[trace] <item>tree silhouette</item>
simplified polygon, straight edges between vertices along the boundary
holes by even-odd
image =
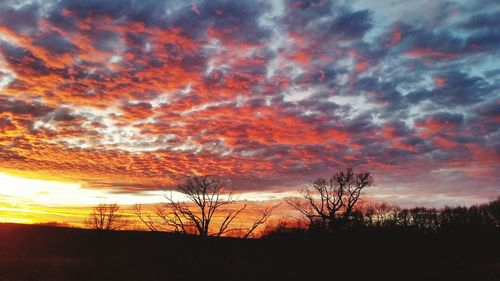
[[[231,223],[246,209],[247,205],[245,204],[241,207],[225,213],[222,217],[218,216],[221,220],[217,227],[214,227],[214,220],[222,209],[227,209],[236,204],[231,191],[223,194],[224,188],[223,180],[219,177],[215,176],[203,175],[205,176],[193,176],[188,178],[181,184],[177,185],[177,190],[187,197],[188,201],[178,201],[174,199],[171,193],[166,195],[167,204],[161,207],[157,207],[155,212],[157,217],[166,227],[161,226],[149,215],[145,214],[142,210],[140,205],[136,205],[134,211],[141,221],[152,231],[172,229],[176,232],[188,234],[194,234],[205,237],[208,236],[222,236],[227,233],[239,231],[242,238],[247,238],[251,236],[258,227],[266,222],[275,207],[267,208],[262,212],[259,219],[253,223],[251,227],[243,229],[241,228],[230,228]]]
[[[85,223],[88,228],[100,230],[118,230],[122,228],[126,225],[126,221],[123,215],[119,213],[120,207],[116,203],[112,204],[103,204],[103,203],[94,207],[88,218]]]
[[[409,210],[410,215],[411,219],[411,226],[421,231],[432,231],[436,230],[439,226],[439,215],[437,210],[433,208],[416,207]]]
[[[500,227],[500,195],[497,199],[489,203],[487,207],[488,216],[490,217],[493,222],[495,226]]]
[[[364,222],[366,226],[374,227],[389,226],[395,226],[397,221],[397,216],[400,210],[397,206],[392,206],[385,202],[379,204],[373,203],[363,207],[361,211],[364,218]]]
[[[373,185],[373,179],[369,172],[361,173],[355,173],[350,167],[344,171],[337,172],[329,179],[319,178],[314,182],[312,186],[301,191],[302,198],[291,198],[287,199],[287,203],[306,217],[309,221],[311,226],[319,223],[322,228],[332,231],[335,227],[347,224],[353,215],[354,208],[360,197],[362,190]]]

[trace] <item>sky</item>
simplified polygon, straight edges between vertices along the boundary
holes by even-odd
[[[0,217],[9,221],[34,206],[67,208],[105,201],[127,204],[160,202],[162,193],[189,175],[216,174],[228,179],[235,191],[248,200],[280,199],[287,196],[321,176],[326,177],[347,167],[372,173],[376,184],[366,192],[370,198],[404,206],[439,206],[485,202],[500,196],[500,5],[496,0],[458,1],[370,1],[287,0],[265,1],[187,1],[131,0],[45,1],[1,0],[0,16]]]

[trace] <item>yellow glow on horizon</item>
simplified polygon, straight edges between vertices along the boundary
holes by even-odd
[[[141,225],[134,221],[130,205],[137,204],[143,204],[152,212],[155,205],[165,203],[165,195],[173,196],[175,201],[187,201],[186,196],[181,193],[174,191],[155,190],[122,192],[118,193],[112,189],[98,189],[86,188],[83,183],[60,182],[56,180],[37,179],[35,174],[22,173],[16,172],[12,173],[0,172],[0,222],[25,223],[37,223],[52,222],[65,223],[75,226],[82,226],[92,207],[101,203],[116,203],[122,206],[122,211],[129,214],[134,222],[131,226]],[[246,192],[234,194],[233,199],[239,201],[249,201],[260,202],[270,200],[277,200],[294,195],[289,192]],[[223,199],[228,195],[222,195]]]
[[[112,190],[84,188],[81,183],[59,182],[55,180],[40,179],[32,178],[36,175],[18,173],[20,172],[8,173],[0,172],[0,222],[25,223],[62,222],[77,226],[81,226],[91,207],[100,203],[117,203],[121,205],[129,205],[138,203],[143,204],[162,202],[163,191],[153,191],[136,194],[118,193],[113,193]]]
[[[153,191],[137,192],[136,194],[128,193],[116,193],[112,190],[100,189],[84,188],[81,183],[60,182],[52,180],[45,180],[21,177],[0,172],[0,197],[4,201],[16,204],[30,204],[46,206],[87,206],[94,205],[105,202],[112,203],[117,203],[122,205],[141,204],[150,204],[164,201],[164,192],[159,190]]]
[[[51,205],[75,200],[74,193],[81,188],[80,184],[62,183],[53,181],[22,178],[1,173],[0,174],[0,196],[12,198],[17,198],[31,201],[35,203],[47,204]]]
[[[83,187],[82,183],[59,182],[54,180],[42,179],[26,178],[17,174],[9,174],[0,172],[0,198],[15,203],[22,203],[35,204],[49,206],[85,206],[94,205],[105,202],[116,203],[124,205],[139,204],[151,204],[165,202],[165,194],[171,193],[160,190],[150,190],[141,192],[127,193],[116,193],[108,189],[95,189]],[[297,196],[296,192],[245,192],[234,194],[233,199],[240,200],[256,201],[277,200],[292,196]],[[171,195],[178,201],[182,201],[187,199],[183,194],[173,191]]]

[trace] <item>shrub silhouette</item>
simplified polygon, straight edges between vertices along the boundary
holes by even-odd
[[[100,230],[118,230],[124,227],[127,223],[123,215],[119,213],[120,207],[116,203],[112,204],[102,204],[94,207],[88,218],[85,222],[87,228],[95,229]]]

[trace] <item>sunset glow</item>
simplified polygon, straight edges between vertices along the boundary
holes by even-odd
[[[266,1],[146,1],[124,0],[96,1],[7,1],[0,6],[0,221],[31,223],[53,221],[81,224],[89,207],[106,201],[123,205],[163,203],[165,195],[187,176],[204,174],[219,175],[228,181],[237,199],[260,204],[296,195],[299,190],[321,176],[329,176],[337,170],[348,167],[372,173],[376,185],[365,193],[368,199],[406,206],[470,205],[496,198],[500,193],[500,21],[500,6],[492,1],[418,1],[351,1],[288,0]]]

